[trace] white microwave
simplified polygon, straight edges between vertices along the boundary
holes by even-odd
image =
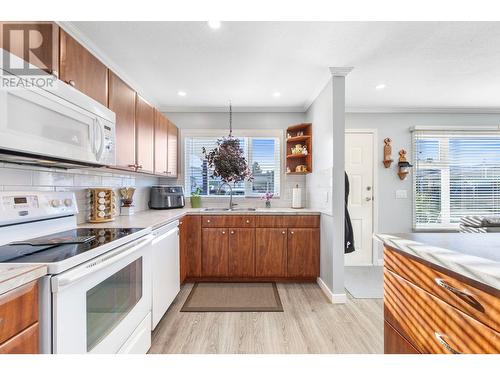
[[[2,82],[0,89],[0,159],[13,162],[61,166],[83,165],[94,166],[110,166],[115,164],[115,113],[96,101],[56,78],[40,71],[41,82],[45,82],[45,86],[29,84],[31,77],[20,77],[12,75],[8,70],[0,67],[0,78]],[[20,59],[11,54],[11,60]],[[0,53],[7,53],[1,49]]]

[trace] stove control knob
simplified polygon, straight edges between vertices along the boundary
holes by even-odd
[[[52,207],[56,208],[60,206],[61,205],[61,201],[57,199],[55,199],[50,202],[50,203]]]
[[[70,198],[64,200],[64,205],[67,207],[71,207],[73,203],[72,200],[73,199],[68,199]]]

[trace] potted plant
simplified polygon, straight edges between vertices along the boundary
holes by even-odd
[[[261,199],[265,199],[267,201],[265,202],[266,208],[271,208],[271,199],[273,198],[274,194],[270,192],[266,192],[262,197]]]
[[[191,193],[190,202],[191,200],[191,207],[194,208],[200,208],[201,206],[201,198],[200,193],[201,195],[202,189],[199,187],[197,187],[194,192]]]

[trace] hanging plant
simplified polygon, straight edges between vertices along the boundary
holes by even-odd
[[[243,150],[240,145],[240,140],[232,136],[232,107],[230,102],[229,136],[217,140],[217,147],[207,152],[206,148],[203,146],[203,152],[209,168],[213,171],[211,175],[212,178],[220,177],[223,182],[228,182],[236,183],[245,180],[252,181],[253,177],[248,166]]]
[[[211,176],[212,178],[220,177],[222,181],[236,183],[245,180],[253,181],[253,178],[249,168],[238,138],[230,136],[217,140],[217,147],[207,152],[207,150],[203,147],[203,153],[210,169],[213,171]]]

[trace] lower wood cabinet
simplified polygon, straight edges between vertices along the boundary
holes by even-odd
[[[187,215],[182,220],[180,233],[181,261],[181,281],[212,280],[281,280],[314,281],[319,275],[320,238],[319,216],[303,216],[297,215],[280,218],[276,216],[242,215]],[[306,227],[286,227],[286,225],[303,223]],[[272,225],[266,228],[262,225]]]
[[[38,283],[35,281],[0,295],[0,354],[35,354],[39,352],[38,319],[39,314],[38,305]]]
[[[228,276],[235,277],[253,277],[255,274],[255,229],[251,228],[229,228],[228,249]]]
[[[384,353],[391,354],[419,354],[419,352],[404,338],[388,323],[385,320],[384,325]]]
[[[202,228],[202,276],[207,277],[224,277],[228,276],[228,253],[229,249],[228,232],[228,228]]]
[[[287,252],[287,229],[277,228],[256,228],[256,277],[286,277]]]
[[[320,230],[317,228],[293,228],[288,229],[287,244],[287,276],[297,278],[309,278],[318,276],[319,270]]]

